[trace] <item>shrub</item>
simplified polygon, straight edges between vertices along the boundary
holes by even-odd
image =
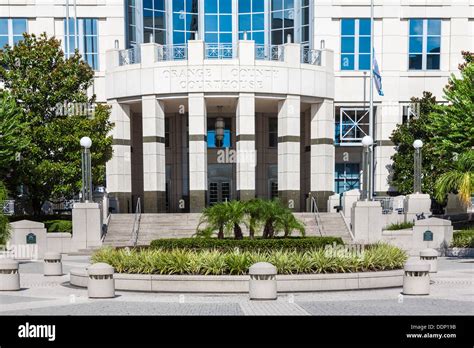
[[[64,220],[47,220],[49,221],[44,221],[45,227],[47,228],[47,232],[67,232],[72,233],[72,221]]]
[[[338,244],[343,244],[342,239],[338,237],[310,237],[302,238],[294,237],[296,238],[250,239],[235,240],[233,239],[199,238],[163,239],[153,240],[150,245],[150,248],[168,250],[176,249],[199,250],[207,250],[214,249],[222,251],[230,251],[237,248],[242,251],[267,250],[273,250],[277,249],[286,250],[295,250],[304,251],[312,249],[323,248],[327,245]]]
[[[336,256],[326,252],[322,249],[314,249],[302,252],[294,250],[274,250],[244,251],[234,250],[230,251],[208,250],[197,251],[193,250],[175,249],[171,250],[155,249],[134,250],[105,248],[98,251],[92,256],[92,263],[104,262],[113,266],[118,273],[202,275],[238,275],[247,274],[250,266],[255,263],[263,261],[270,262],[276,266],[279,274],[307,274],[376,271],[401,269],[405,263],[407,258],[406,253],[397,247],[384,244],[377,244],[360,254],[351,254],[347,256]]]
[[[388,230],[399,230],[412,228],[414,225],[414,223],[410,222],[404,222],[400,223],[393,223],[389,225],[384,229]]]
[[[465,230],[457,231],[453,233],[453,240],[451,244],[451,247],[465,248],[474,248],[474,229],[468,229],[470,230]]]

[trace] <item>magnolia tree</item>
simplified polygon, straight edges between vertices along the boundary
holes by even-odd
[[[44,34],[38,36],[25,34],[24,39],[12,47],[6,46],[0,53],[0,77],[4,82],[3,99],[0,99],[0,119],[9,121],[0,123],[0,131],[5,130],[6,123],[19,125],[7,135],[14,141],[1,142],[0,160],[8,161],[9,165],[2,167],[2,176],[12,195],[20,195],[19,188],[35,214],[40,214],[42,205],[45,201],[68,199],[80,190],[81,182],[81,151],[79,140],[84,136],[89,136],[93,140],[92,153],[93,181],[95,185],[104,184],[105,164],[112,156],[112,138],[108,135],[113,126],[109,119],[109,108],[105,105],[95,105],[95,96],[87,93],[93,83],[94,72],[77,52],[66,60],[61,47],[61,42],[53,37],[49,38]]]

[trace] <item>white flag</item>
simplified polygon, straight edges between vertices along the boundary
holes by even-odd
[[[377,61],[375,56],[375,52],[374,51],[373,58],[373,66],[374,82],[377,89],[378,93],[380,96],[384,96],[384,94],[382,88],[382,80],[379,69]]]

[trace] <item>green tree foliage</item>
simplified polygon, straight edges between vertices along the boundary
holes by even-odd
[[[0,77],[4,82],[5,89],[11,94],[20,109],[20,122],[28,125],[22,133],[24,138],[29,140],[29,145],[22,153],[22,158],[11,177],[6,182],[12,193],[22,183],[27,189],[27,197],[35,213],[39,213],[43,202],[50,199],[55,200],[72,197],[80,188],[81,182],[80,147],[79,142],[80,138],[87,135],[93,140],[92,151],[93,180],[95,185],[104,183],[105,164],[112,156],[112,139],[107,135],[114,125],[109,122],[109,108],[104,105],[97,105],[93,114],[80,112],[86,109],[85,105],[94,105],[96,96],[88,96],[87,90],[92,86],[94,73],[77,52],[67,60],[64,56],[60,41],[54,38],[48,38],[45,33],[39,36],[25,34],[23,40],[13,47],[6,46],[0,53]],[[75,105],[75,111],[57,106]]]
[[[474,193],[474,150],[470,150],[460,155],[454,164],[454,169],[451,170],[441,175],[436,182],[435,189],[435,196],[438,201],[442,202],[445,200],[448,193],[456,193],[458,194],[463,205],[468,206],[471,204],[471,197]]]
[[[29,143],[29,139],[23,135],[27,129],[26,124],[21,121],[21,109],[17,106],[15,101],[7,91],[3,91],[0,95],[0,177],[5,178],[13,173],[21,154],[27,147]]]
[[[432,188],[438,175],[443,168],[439,165],[439,159],[435,157],[431,143],[432,135],[428,126],[431,122],[430,116],[436,105],[436,99],[430,92],[424,92],[422,98],[411,98],[412,105],[419,105],[417,117],[412,117],[408,123],[398,125],[392,134],[391,140],[396,147],[397,151],[392,157],[393,163],[392,167],[391,184],[396,187],[398,192],[402,194],[406,194],[413,193],[414,153],[413,143],[415,139],[419,139],[423,141],[424,145],[422,149],[423,161],[423,172],[422,191],[426,193],[433,194]]]
[[[413,162],[414,150],[412,144],[415,139],[421,139],[424,144],[422,149],[423,161],[423,180],[422,191],[434,195],[435,184],[442,174],[455,169],[457,156],[474,147],[474,54],[469,52],[463,52],[464,62],[459,67],[460,72],[459,77],[453,74],[444,90],[444,97],[448,103],[438,104],[430,92],[424,92],[422,99],[413,98],[412,102],[420,104],[420,113],[418,117],[405,124],[398,126],[393,133],[391,139],[397,148],[397,152],[392,157],[393,162],[391,182],[402,194],[413,193]]]
[[[453,164],[453,158],[462,153],[474,147],[474,53],[467,52],[463,52],[464,63],[459,66],[460,74],[459,78],[453,74],[449,80],[448,84],[444,89],[445,98],[449,104],[438,105],[435,110],[430,116],[432,120],[428,126],[429,131],[434,135],[431,141],[433,145],[434,154],[439,158],[449,163]]]

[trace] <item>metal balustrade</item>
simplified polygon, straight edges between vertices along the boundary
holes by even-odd
[[[139,48],[136,47],[128,49],[119,51],[119,65],[121,66],[135,64],[140,63],[140,57]]]
[[[321,60],[322,52],[321,50],[311,49],[304,47],[303,46],[301,54],[302,63],[306,64],[310,64],[314,65],[321,66]]]
[[[284,61],[284,46],[280,45],[256,45],[255,48],[255,59],[257,60],[280,61]]]
[[[215,44],[211,43],[213,44],[205,44],[205,58],[208,59],[230,59],[234,58],[234,51],[235,51],[232,44]]]
[[[0,201],[0,205],[2,209],[3,214],[6,215],[14,215],[15,201],[13,200],[6,200],[4,201]]]
[[[182,44],[184,45],[168,45],[158,46],[157,49],[157,60],[160,61],[187,60],[188,56],[188,49],[187,45]]]

